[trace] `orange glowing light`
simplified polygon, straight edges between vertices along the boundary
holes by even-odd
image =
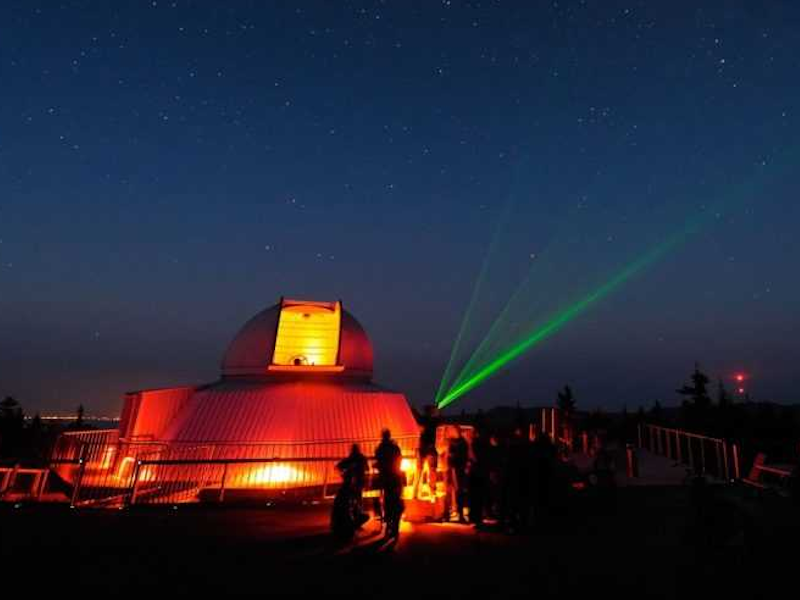
[[[125,456],[120,463],[117,475],[118,478],[123,479],[129,477],[132,473],[134,465],[134,458],[129,456]]]
[[[289,370],[285,367],[305,368],[324,367],[337,367],[341,318],[341,303],[305,302],[284,300],[280,313],[271,370]]]
[[[108,469],[111,467],[116,451],[116,446],[108,446],[103,453],[100,466],[101,469]]]
[[[302,473],[299,469],[286,464],[274,463],[253,469],[241,477],[241,481],[235,482],[246,486],[251,485],[257,485],[265,487],[270,487],[303,480]]]

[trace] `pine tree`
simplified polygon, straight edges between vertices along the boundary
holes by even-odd
[[[710,412],[712,404],[707,387],[710,380],[700,369],[699,363],[695,363],[695,369],[691,376],[691,384],[683,386],[676,392],[684,397],[682,404],[682,413],[684,426],[704,433],[711,424]]]
[[[650,411],[650,415],[653,421],[660,423],[663,416],[663,411],[660,403],[657,399]]]
[[[708,376],[701,372],[698,363],[695,363],[695,369],[691,377],[692,384],[683,386],[676,391],[681,395],[690,400],[696,408],[703,409],[708,408],[711,404],[711,400],[708,394],[707,388],[709,381]]]
[[[557,406],[563,414],[565,418],[569,418],[573,413],[575,409],[575,401],[573,393],[569,385],[565,385],[563,391],[559,391],[557,395]]]
[[[731,398],[726,388],[722,379],[720,378],[718,382],[718,392],[717,396],[718,406],[722,409],[728,408],[731,404]]]
[[[13,456],[19,449],[23,432],[24,422],[24,415],[21,406],[17,400],[10,396],[6,396],[0,403],[0,456]]]

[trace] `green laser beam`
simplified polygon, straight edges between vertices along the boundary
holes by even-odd
[[[569,217],[582,208],[580,204],[571,209],[566,216],[562,217],[556,232],[539,252],[537,258],[525,274],[512,295],[492,322],[489,329],[478,346],[469,356],[467,360],[462,366],[454,380],[452,372],[462,341],[462,334],[471,318],[476,298],[474,291],[467,313],[462,321],[462,325],[450,355],[447,367],[438,387],[434,403],[438,404],[445,390],[460,384],[480,361],[483,356],[493,354],[496,350],[498,345],[502,346],[510,332],[502,330],[512,324],[506,322],[514,304],[522,297],[534,274],[539,268],[542,256],[548,256],[565,237],[563,234],[572,223]],[[491,259],[488,255],[484,261],[479,279],[483,279]],[[528,303],[526,307],[528,317],[538,307]],[[621,137],[617,144],[625,143],[625,139]],[[547,266],[552,267],[552,263],[546,261]],[[536,297],[541,300],[541,296]]]
[[[628,280],[648,266],[654,263],[696,229],[696,225],[689,225],[681,232],[657,246],[630,264],[616,275],[593,291],[565,309],[557,313],[544,324],[531,333],[528,337],[505,351],[462,383],[450,389],[437,406],[442,409],[483,382],[509,363],[561,329],[594,304],[610,294]]]
[[[513,196],[511,196],[497,222],[488,251],[485,257],[477,279],[473,288],[472,294],[462,321],[436,394],[434,403],[438,404],[440,398],[450,384],[453,370],[463,340],[472,320],[472,314],[482,290],[488,267],[499,237],[499,233],[511,211],[510,208],[513,203]]]
[[[492,352],[502,339],[503,329],[509,327],[509,319],[514,307],[523,295],[531,281],[534,274],[540,270],[537,260],[536,264],[531,266],[522,281],[491,325],[486,334],[464,365],[455,381],[454,386],[459,385],[474,368],[476,363],[480,362],[480,358]],[[537,296],[533,304],[526,305],[526,310],[528,314],[535,310],[542,301],[543,296]],[[547,267],[553,267],[552,263],[547,263]]]
[[[710,207],[702,206],[703,214],[689,220],[680,232],[669,238],[634,262],[589,294],[553,316],[521,340],[509,343],[505,341],[505,350],[495,358],[471,373],[468,369],[462,369],[454,384],[437,405],[442,409],[490,377],[507,364],[558,331],[591,306],[609,294],[640,271],[661,258],[664,254],[691,234],[698,230],[703,222],[715,219],[719,221],[723,213],[728,212],[732,206],[740,204],[764,182],[763,180],[785,172],[796,165],[800,146],[793,145],[794,152],[784,152],[773,158],[770,164],[771,168],[762,172],[736,189],[738,199],[733,202],[729,201],[730,189],[726,189],[724,194],[718,194],[719,201]],[[467,364],[475,364],[474,352]],[[500,340],[493,340],[492,344],[497,345]]]

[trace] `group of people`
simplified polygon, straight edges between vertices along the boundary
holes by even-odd
[[[413,497],[437,502],[437,481],[443,474],[444,506],[438,520],[449,521],[453,519],[482,528],[491,520],[501,529],[512,532],[525,530],[530,524],[531,515],[542,515],[561,502],[569,483],[563,472],[563,462],[558,460],[557,449],[548,436],[541,434],[530,440],[527,430],[517,427],[508,437],[491,433],[480,427],[473,429],[469,441],[459,426],[453,424],[447,428],[446,451],[440,454],[436,441],[437,423],[431,418],[424,423],[419,440],[417,470],[413,488]],[[376,504],[376,512],[386,526],[386,538],[397,538],[404,506],[402,492],[407,483],[405,474],[401,468],[402,452],[388,430],[383,430],[381,441],[375,451],[375,467],[377,474],[371,486],[380,491],[380,499]],[[334,532],[349,537],[368,520],[362,509],[363,493],[368,481],[369,463],[357,445],[353,445],[350,455],[338,463],[343,482],[335,502],[332,523]],[[422,483],[427,483],[427,496],[423,492]],[[444,462],[444,469],[439,468],[440,461]]]
[[[390,430],[384,429],[381,435],[381,441],[375,451],[375,467],[378,474],[373,484],[380,492],[381,496],[376,504],[376,510],[385,526],[385,538],[396,540],[399,534],[400,521],[404,510],[402,491],[406,484],[405,475],[402,469],[402,453],[397,443],[392,439]],[[331,524],[334,535],[341,539],[349,539],[369,518],[363,511],[363,494],[367,481],[369,470],[368,460],[361,451],[358,444],[353,444],[349,455],[336,465],[342,476],[342,484],[335,498]]]
[[[519,427],[514,429],[510,436],[493,434],[481,428],[474,429],[469,444],[458,426],[451,426],[447,441],[444,513],[441,520],[450,521],[455,515],[460,523],[470,522],[480,529],[491,519],[499,528],[509,531],[521,531],[528,527],[532,513],[544,514],[554,504],[567,482],[562,476],[562,463],[558,460],[556,448],[548,436],[540,435],[533,440],[529,439],[528,432]]]

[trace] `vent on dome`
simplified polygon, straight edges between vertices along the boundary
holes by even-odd
[[[282,300],[272,361],[269,370],[281,371],[304,370],[343,370],[338,360],[341,324],[341,303],[311,302]]]

